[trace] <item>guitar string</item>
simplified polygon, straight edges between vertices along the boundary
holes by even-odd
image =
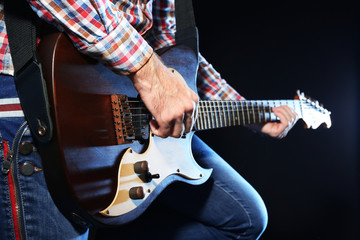
[[[240,105],[233,106],[235,105],[227,106],[222,105],[220,106],[214,106],[213,105],[211,109],[208,109],[208,106],[201,106],[200,104],[198,111],[202,112],[200,113],[205,113],[210,114],[209,118],[212,118],[214,114],[225,111],[227,114],[231,114],[227,117],[234,117],[233,115],[240,111],[252,113],[250,114],[257,114],[256,117],[259,117],[259,115],[264,115],[264,113],[269,114],[269,111],[264,110],[264,108],[269,107],[271,107],[269,105],[261,104],[257,104],[256,106],[252,106],[250,110],[247,106],[245,110],[243,105],[239,106]],[[146,107],[132,107],[128,108],[125,109],[129,110],[143,110],[148,111]],[[310,103],[305,103],[303,109],[314,109],[314,106]],[[151,116],[151,114],[145,113],[133,113],[132,116]],[[325,112],[328,111],[325,109],[315,109]],[[212,101],[207,101],[203,103],[214,102]],[[234,102],[232,101],[228,101],[232,103]],[[248,118],[252,118],[249,115]],[[227,116],[222,116],[225,117]]]
[[[320,105],[318,106],[311,102],[307,102],[306,100],[298,100],[294,99],[296,100],[270,100],[272,101],[264,100],[248,100],[240,101],[224,100],[220,101],[216,100],[214,101],[204,100],[200,100],[199,103],[222,103],[227,102],[225,103],[230,103],[230,105],[234,103],[240,103],[240,105],[243,105],[244,102],[247,105],[254,105],[252,104],[258,105],[263,104],[260,106],[267,106],[275,104],[281,104],[285,102],[290,102],[294,103],[301,102],[304,104],[314,107],[318,108],[322,108]],[[129,103],[135,103],[143,105],[144,108],[146,108],[142,101],[126,101]],[[268,103],[268,105],[264,104],[262,103]],[[239,105],[235,105],[236,108]],[[218,107],[220,106],[216,106],[214,107]],[[213,107],[215,106],[210,106]]]

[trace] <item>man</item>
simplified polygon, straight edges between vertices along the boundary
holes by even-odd
[[[63,27],[79,51],[99,60],[115,72],[129,76],[143,101],[155,119],[150,122],[151,131],[157,136],[178,138],[183,134],[189,132],[195,120],[193,116],[199,98],[183,81],[170,72],[153,50],[175,44],[175,35],[174,0],[136,1],[96,1],[85,0],[73,1],[29,0],[32,9],[45,21]],[[214,170],[210,180],[203,185],[194,187],[174,186],[165,191],[154,204],[156,209],[158,203],[177,213],[170,219],[159,218],[154,209],[144,216],[127,228],[120,228],[118,233],[107,237],[113,239],[128,236],[134,239],[148,236],[155,239],[223,239],[227,238],[248,239],[257,239],[265,228],[267,220],[266,209],[260,197],[248,183],[222,159],[199,139],[195,137],[193,141],[193,154],[199,164]],[[59,213],[48,193],[42,171],[41,162],[26,125],[19,104],[12,77],[13,71],[5,25],[1,14],[0,30],[1,76],[1,98],[9,110],[0,121],[0,129],[3,146],[2,150],[3,178],[0,186],[2,207],[7,210],[1,218],[0,237],[6,239],[71,239],[87,237],[87,230],[70,223]],[[198,83],[200,97],[212,100],[218,99],[239,100],[244,99],[228,85],[205,59],[200,54],[200,63]],[[296,115],[287,106],[273,108],[273,112],[280,118],[280,122],[266,124],[260,128],[262,132],[274,137],[284,137],[296,121]],[[0,9],[2,14],[4,0],[0,0]],[[31,174],[25,171],[30,166]],[[148,219],[156,219],[160,222],[153,222]]]

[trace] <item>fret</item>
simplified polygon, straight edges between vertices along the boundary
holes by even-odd
[[[218,113],[219,114],[216,108],[216,106],[217,106],[215,101],[211,101],[212,103],[212,107],[214,111],[215,114],[214,114],[216,121],[215,120],[216,126],[216,128],[219,128],[219,117]]]
[[[234,101],[230,101],[231,108],[232,112],[233,124],[233,126],[236,126],[236,118],[235,114],[234,105],[233,106]]]
[[[280,106],[278,100],[274,100],[269,103],[272,103],[271,107],[269,107],[270,119],[270,121],[276,121],[278,119],[275,114],[271,111],[272,107],[275,107]]]
[[[264,101],[264,106],[265,104],[264,109],[266,117],[265,121],[269,121],[271,118],[271,116],[268,110],[269,108],[269,102],[268,101]]]
[[[213,111],[214,120],[215,118],[215,123],[214,128],[219,128],[218,123],[218,112],[216,106],[217,106],[215,101],[209,101],[211,109],[212,113]]]
[[[240,101],[241,109],[242,116],[243,122],[244,127],[246,124],[245,119],[245,115],[244,110],[243,103],[245,103],[245,101]]]
[[[268,109],[269,119],[271,122],[272,116],[272,114],[270,101],[268,101]]]
[[[211,127],[214,128],[216,127],[215,122],[216,122],[215,115],[215,114],[212,108],[212,102],[210,101],[208,101],[208,108],[210,113],[211,111],[211,120],[210,118],[211,122]]]
[[[229,123],[230,117],[229,112],[228,101],[224,101],[223,104],[224,102],[224,110],[225,116],[224,114],[225,122],[225,127],[228,127],[232,125]]]
[[[266,122],[266,111],[264,101],[262,101],[262,110],[263,118],[263,122]]]
[[[230,101],[229,103],[231,107],[231,111],[232,121],[232,125],[235,126],[236,126],[236,119],[235,121],[236,118],[234,108],[233,102],[235,101]]]
[[[216,116],[218,124],[219,129],[220,128],[222,127],[221,120],[221,112],[219,106],[219,101],[214,101],[214,106],[216,109]]]
[[[210,110],[212,114],[211,113],[212,128],[216,128],[217,127],[216,124],[217,121],[216,116],[216,112],[214,108],[213,107],[213,101],[208,101],[209,106],[209,110]]]
[[[224,117],[223,118],[220,116],[221,123],[221,127],[225,127],[226,125],[225,112],[224,108],[223,103],[222,101],[218,101],[218,103],[221,103],[222,110],[222,114],[220,114]]]
[[[213,107],[213,101],[208,101],[209,110],[211,113],[212,128],[216,128],[216,113],[214,108]]]
[[[206,103],[204,101],[203,110],[204,114],[203,115],[203,119],[204,129],[208,129],[207,122],[206,106],[205,107]]]
[[[225,126],[231,126],[231,114],[230,116],[231,112],[229,106],[229,101],[224,101],[226,107],[226,111],[227,115],[226,114],[227,121],[227,125]]]
[[[227,105],[227,101],[222,101],[223,109],[223,111],[224,115],[223,113],[224,121],[224,126],[227,127],[229,126],[228,121],[228,112]]]
[[[218,123],[217,114],[217,113],[215,101],[209,101],[209,105],[211,110],[213,114],[214,122],[213,126],[215,127],[213,128],[218,128],[217,121]]]
[[[226,126],[232,126],[232,116],[230,101],[226,101],[227,117],[227,121],[228,125]]]
[[[269,118],[268,113],[266,109],[267,109],[267,101],[262,101],[263,107],[262,112],[263,110],[264,117],[263,122],[267,122]]]
[[[256,118],[255,116],[254,103],[253,105],[254,101],[251,101],[250,103],[251,105],[253,118],[252,123],[256,123],[256,119],[255,121]]]
[[[211,123],[210,116],[211,112],[208,111],[208,101],[204,101],[204,108],[206,113],[205,117],[204,121],[205,120],[206,129],[211,129]]]
[[[260,105],[258,100],[256,103],[257,103],[257,109],[258,113],[259,117],[258,115],[259,119],[259,123],[263,122],[262,121],[261,117],[262,119],[262,113],[260,109],[261,103]]]
[[[195,125],[196,123],[196,128],[197,130],[201,130],[200,123],[201,108],[201,101],[199,101],[197,115],[196,121]]]
[[[202,131],[204,129],[203,124],[202,118],[203,112],[203,108],[202,104],[203,106],[202,102],[200,102],[199,107],[199,114],[198,118],[199,122],[199,127]]]
[[[259,120],[259,116],[260,118],[261,114],[259,111],[259,106],[257,101],[254,101],[254,109],[255,111],[254,122],[258,123],[260,122]]]
[[[248,103],[247,105],[248,101],[245,101],[246,110],[247,116],[247,117],[249,124],[251,123],[250,120],[250,115],[248,105]]]
[[[208,118],[209,126],[210,128],[214,128],[213,121],[213,113],[210,106],[210,101],[206,101],[206,107],[208,114]]]
[[[207,129],[211,128],[210,117],[209,115],[212,113],[209,111],[208,110],[208,101],[204,101],[204,108],[206,113],[205,116],[206,116],[205,120],[207,128]]]
[[[235,101],[236,109],[237,117],[237,121],[238,121],[237,125],[241,125],[241,121],[239,112],[240,112],[238,103],[242,103],[241,102]]]
[[[228,119],[227,123],[228,121],[228,125],[226,126],[232,126],[231,123],[231,113],[229,105],[229,101],[225,101],[226,105],[226,110]]]
[[[276,121],[277,118],[275,114],[271,111],[271,116],[270,120],[272,121]],[[278,105],[276,100],[274,100],[273,99],[272,104],[273,105],[272,108],[275,107],[279,106]]]

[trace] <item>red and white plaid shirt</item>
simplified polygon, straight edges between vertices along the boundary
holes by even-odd
[[[175,17],[174,0],[90,0],[28,0],[36,13],[45,21],[61,25],[70,37],[79,51],[99,60],[114,71],[124,75],[134,72],[141,68],[147,61],[154,50],[175,44]],[[198,91],[201,99],[216,100],[222,99],[231,100],[241,100],[242,98],[200,54],[200,62],[198,76]],[[13,75],[13,69],[3,15],[3,0],[0,0],[0,73]],[[142,38],[146,32],[146,39]]]

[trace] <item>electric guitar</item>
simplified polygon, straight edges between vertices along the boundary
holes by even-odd
[[[151,116],[140,99],[130,80],[125,76],[119,76],[98,62],[83,56],[76,50],[66,36],[59,32],[42,38],[38,50],[48,91],[52,119],[54,126],[54,134],[51,142],[40,149],[44,164],[46,180],[53,198],[61,211],[68,217],[77,221],[106,225],[120,225],[130,222],[142,214],[161,191],[174,181],[181,181],[191,184],[202,184],[210,177],[212,170],[200,167],[193,158],[191,151],[191,139],[194,131],[233,126],[245,125],[278,120],[270,108],[282,105],[289,105],[306,124],[308,128],[315,128],[324,123],[327,127],[331,126],[330,112],[321,106],[318,102],[310,100],[298,91],[296,99],[290,100],[232,101],[199,101],[197,120],[192,132],[179,139],[171,138],[162,139],[151,134],[148,123]],[[180,45],[166,50],[160,55],[165,64],[186,81],[190,88],[196,92],[197,57],[191,49]]]

